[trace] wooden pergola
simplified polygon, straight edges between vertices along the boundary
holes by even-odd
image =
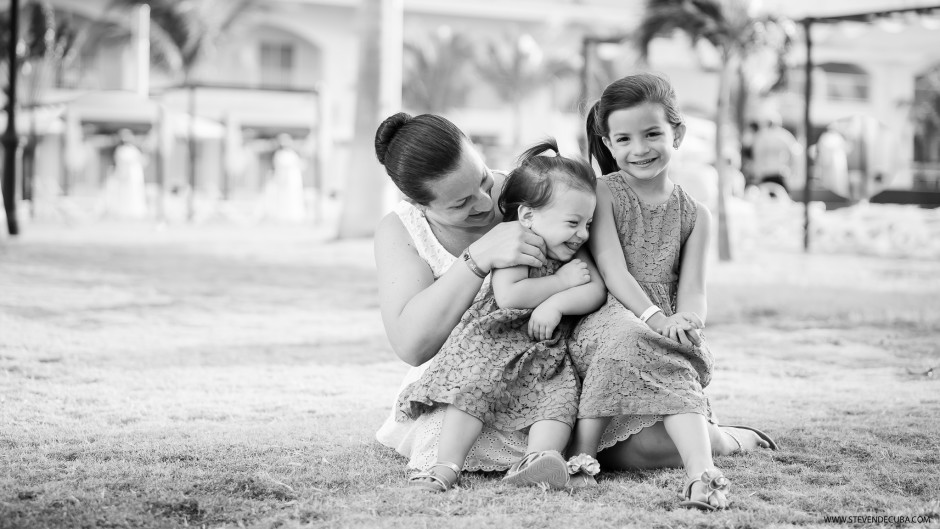
[[[844,22],[852,22],[871,23],[877,20],[902,14],[927,15],[931,14],[936,10],[940,10],[940,4],[934,4],[925,6],[901,8],[830,16],[808,17],[799,20],[804,29],[806,52],[804,70],[805,74],[804,97],[804,132],[805,142],[804,149],[806,182],[804,186],[802,201],[804,205],[804,251],[809,251],[810,239],[810,224],[809,205],[811,194],[812,159],[810,155],[811,108],[812,94],[812,71],[813,67],[812,52],[812,25],[817,24],[828,24]]]

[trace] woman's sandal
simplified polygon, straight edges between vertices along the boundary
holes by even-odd
[[[426,470],[413,475],[408,479],[409,487],[428,492],[441,493],[445,492],[455,486],[459,481],[461,468],[453,463],[445,462],[437,462]],[[450,470],[455,474],[452,479],[434,470],[438,467],[443,467]]]
[[[717,468],[704,471],[699,477],[690,480],[685,486],[683,494],[684,500],[679,505],[688,508],[695,508],[703,510],[712,511],[723,509],[723,507],[716,507],[707,502],[716,492],[720,492],[724,493],[730,485],[730,481]],[[705,501],[692,500],[691,497],[693,485],[700,481],[706,485],[706,492]]]
[[[752,431],[761,439],[767,443],[770,450],[778,450],[778,446],[774,439],[769,435],[762,431],[752,427],[741,425],[718,425],[718,428],[724,433],[730,436],[735,441],[739,449],[732,453],[742,453],[746,451],[742,449],[742,444],[737,437],[725,428],[734,428]]]
[[[576,456],[572,456],[566,463],[569,475],[568,488],[574,489],[592,487],[598,485],[594,476],[598,474],[600,470],[599,462],[592,456],[583,453]]]
[[[554,450],[538,452],[533,452],[525,455],[521,460],[510,467],[502,481],[505,483],[520,486],[536,485],[544,483],[552,488],[559,489],[563,488],[567,485],[569,476],[567,464],[559,452]]]

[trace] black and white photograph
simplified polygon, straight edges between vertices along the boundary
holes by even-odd
[[[940,2],[930,0],[0,0],[0,529],[89,528],[599,528],[940,527]]]

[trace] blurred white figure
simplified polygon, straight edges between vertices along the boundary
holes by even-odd
[[[797,166],[799,159],[799,144],[791,133],[782,127],[780,117],[775,114],[768,117],[755,135],[752,143],[753,161],[753,169],[755,181],[758,185],[768,182],[776,184],[785,191],[789,192],[791,178],[797,173]]]
[[[851,198],[853,193],[849,179],[848,166],[848,144],[843,136],[835,130],[828,129],[821,134],[816,145],[815,175],[824,187],[841,196]]]
[[[106,180],[104,197],[105,213],[110,217],[122,219],[141,219],[146,217],[147,209],[145,183],[143,169],[143,160],[141,150],[133,143],[134,135],[129,129],[120,129],[119,134],[119,143],[114,152],[114,165],[111,173]]]
[[[299,154],[292,146],[292,140],[289,134],[282,134],[277,137],[278,147],[273,156],[272,163],[272,176],[265,188],[266,217],[277,221],[296,222],[302,221],[305,216],[305,204],[302,173],[302,161]]]

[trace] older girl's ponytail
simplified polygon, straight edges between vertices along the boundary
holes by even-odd
[[[607,174],[615,172],[619,169],[615,160],[606,146],[603,141],[604,135],[602,131],[607,127],[598,127],[597,118],[597,111],[600,101],[596,101],[588,111],[586,119],[586,133],[588,152],[588,161],[590,162],[592,158],[596,161],[602,174]]]

